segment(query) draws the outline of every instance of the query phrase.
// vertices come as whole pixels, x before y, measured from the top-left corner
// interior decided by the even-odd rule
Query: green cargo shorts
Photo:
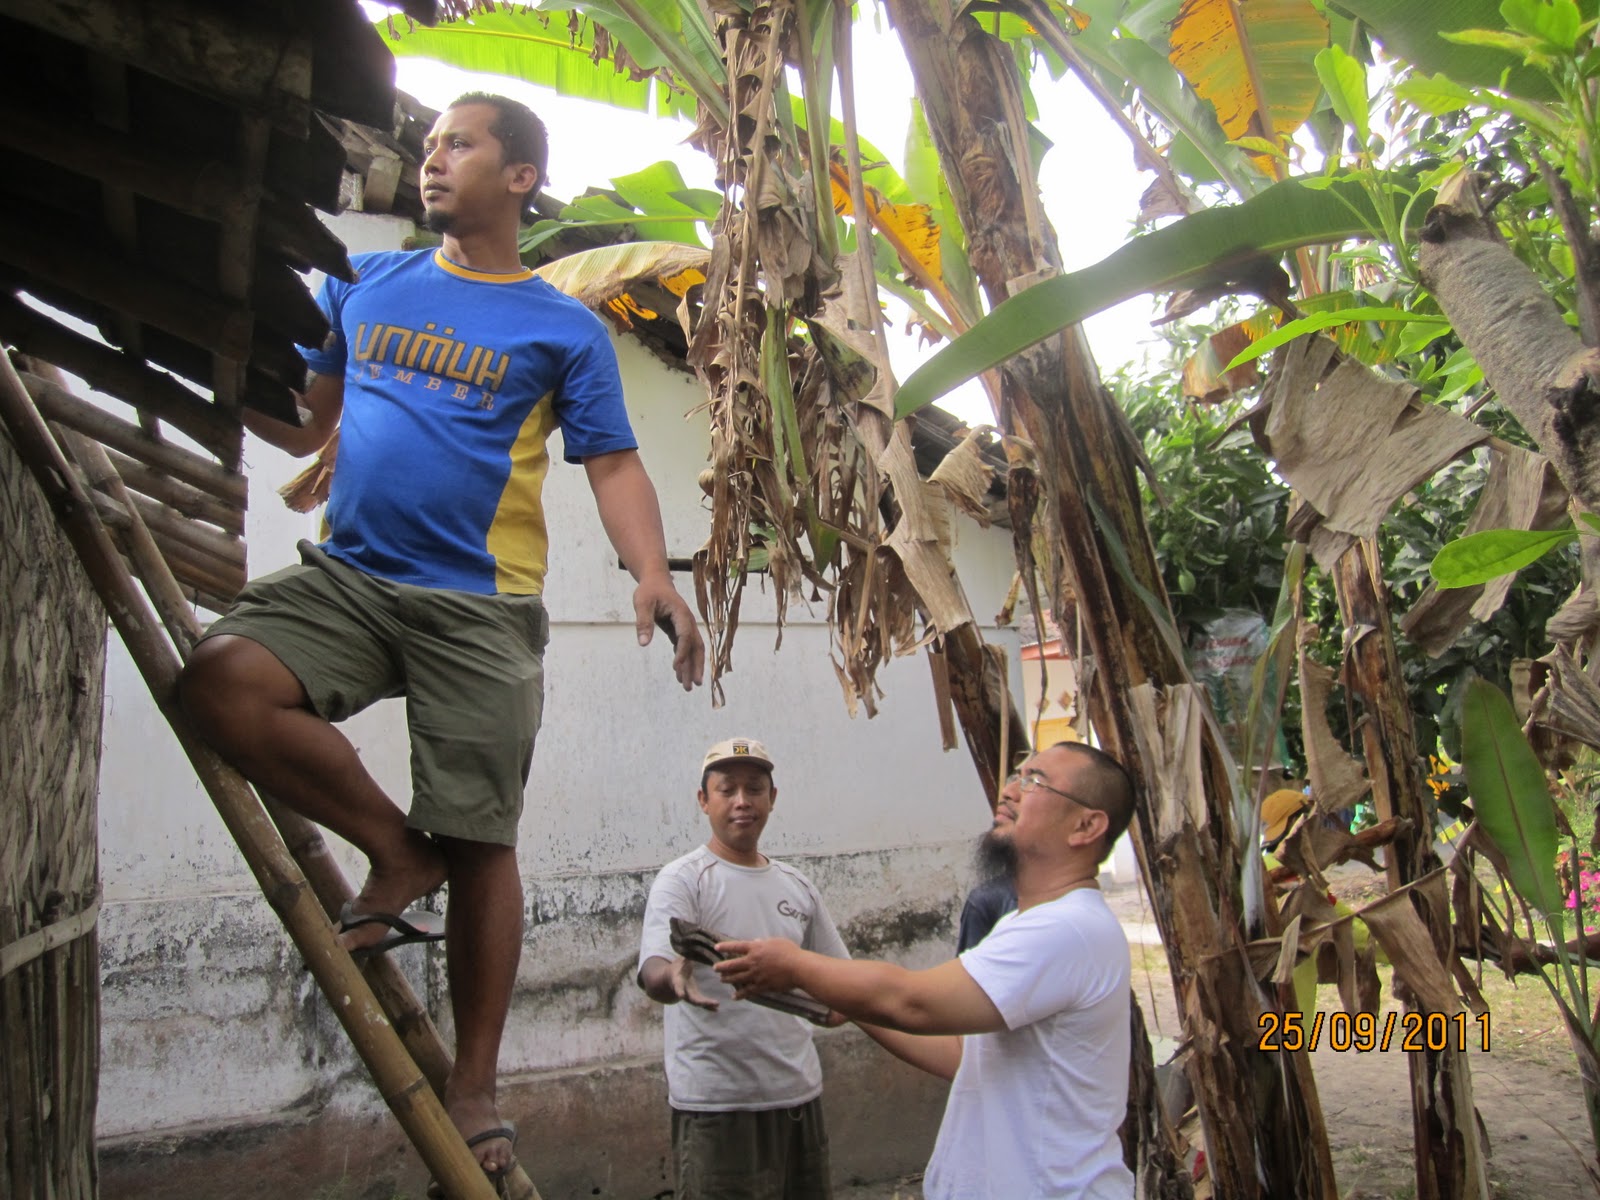
[[[401,584],[367,574],[330,557],[308,540],[298,543],[303,562],[249,582],[227,614],[208,627],[205,638],[223,634],[245,637],[267,648],[300,680],[317,715],[338,722],[385,698],[404,696],[410,737],[413,796],[407,824],[426,833],[514,846],[543,702],[543,653],[549,637],[548,616],[538,595],[486,595]]]
[[[672,1136],[676,1173],[677,1200],[829,1200],[832,1196],[828,1141],[824,1126],[821,1097],[791,1108],[705,1112],[672,1109]]]

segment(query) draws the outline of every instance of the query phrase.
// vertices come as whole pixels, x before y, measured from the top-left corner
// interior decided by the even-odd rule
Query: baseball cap
[[[1308,807],[1309,800],[1302,792],[1291,789],[1279,789],[1266,796],[1262,802],[1261,817],[1264,839],[1269,843],[1281,838],[1294,818]]]
[[[748,738],[733,738],[717,742],[708,749],[703,760],[702,771],[727,761],[743,761],[752,762],[773,770],[774,764],[768,750],[761,742]]]

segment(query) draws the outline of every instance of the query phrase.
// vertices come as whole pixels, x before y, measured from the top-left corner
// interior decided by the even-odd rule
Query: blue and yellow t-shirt
[[[407,584],[480,593],[538,594],[543,588],[548,544],[541,494],[549,464],[546,440],[559,423],[568,462],[637,446],[627,417],[615,355],[603,324],[582,305],[526,271],[491,275],[463,268],[433,250],[355,255],[356,284],[328,279],[319,298],[334,331],[328,347],[304,353],[312,372],[345,377],[340,443],[327,512],[331,536],[322,546],[329,554],[370,574]]]

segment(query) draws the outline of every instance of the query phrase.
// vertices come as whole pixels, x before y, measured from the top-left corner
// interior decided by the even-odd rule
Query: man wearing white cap
[[[649,997],[664,1005],[665,1059],[671,1109],[677,1200],[828,1200],[831,1194],[827,1140],[821,1112],[821,1070],[810,1026],[801,1018],[733,999],[733,990],[707,966],[686,961],[672,949],[670,923],[674,917],[720,935],[743,938],[779,937],[833,958],[849,955],[816,888],[800,870],[762,855],[758,843],[776,801],[772,758],[760,741],[736,737],[713,745],[704,756],[698,801],[710,824],[710,841],[662,868],[651,888],[645,914],[637,979]]]

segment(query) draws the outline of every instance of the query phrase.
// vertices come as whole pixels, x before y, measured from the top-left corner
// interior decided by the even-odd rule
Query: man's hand
[[[718,1011],[719,1001],[707,997],[700,991],[693,974],[693,964],[690,960],[680,957],[675,962],[671,976],[672,989],[678,1000],[711,1011]]]
[[[736,998],[743,999],[750,995],[786,992],[799,986],[797,969],[805,953],[796,943],[783,938],[768,938],[752,941],[733,941],[718,943],[716,948],[731,957],[714,965],[714,969],[721,978],[736,989]]]
[[[705,654],[704,642],[693,614],[687,603],[672,585],[669,577],[648,577],[635,589],[634,602],[638,639],[640,646],[649,646],[657,624],[666,632],[674,647],[673,668],[676,678],[686,692],[703,682]]]

